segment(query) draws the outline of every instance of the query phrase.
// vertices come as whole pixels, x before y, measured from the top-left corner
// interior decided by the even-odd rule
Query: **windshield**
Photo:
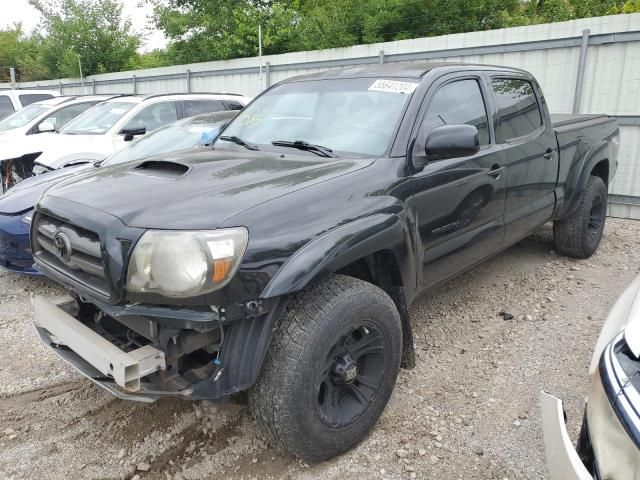
[[[120,119],[138,103],[133,102],[115,101],[108,101],[96,105],[77,117],[60,130],[60,133],[76,135],[98,135],[106,133]]]
[[[225,131],[223,138],[236,137],[257,146],[261,149],[275,141],[301,141],[325,147],[335,152],[343,152],[369,156],[379,156],[387,150],[408,99],[418,83],[414,80],[400,81],[369,78],[318,80],[287,83],[276,87],[258,98],[243,110]],[[219,139],[216,144],[232,145],[230,141]]]
[[[158,129],[138,139],[119,152],[105,160],[103,165],[111,165],[177,151],[185,149],[201,144],[209,144],[218,133],[222,126],[232,118],[236,112],[222,112],[214,115],[207,115],[186,119]]]
[[[0,121],[0,132],[24,126],[43,113],[51,109],[51,106],[47,106],[35,104],[32,104],[8,116]]]

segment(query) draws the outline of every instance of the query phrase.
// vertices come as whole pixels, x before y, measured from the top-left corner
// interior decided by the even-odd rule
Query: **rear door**
[[[555,203],[555,191],[558,167],[558,158],[555,148],[555,136],[551,122],[546,114],[545,100],[533,78],[512,74],[491,77],[491,86],[496,106],[496,137],[504,156],[502,162],[506,167],[507,187],[505,214],[505,240],[507,244],[516,242],[524,237],[551,218]]]
[[[493,139],[494,134],[488,114],[491,110],[487,101],[490,94],[487,90],[485,75],[464,75],[449,76],[434,84],[427,95],[426,108],[420,115],[422,121],[418,131],[430,131],[438,126],[468,124],[476,126],[479,133],[480,151],[473,156],[435,160],[413,175],[415,209],[423,251],[421,287],[427,288],[490,256],[502,247],[504,231],[503,218],[505,203],[505,180],[504,169],[501,164],[501,154]]]

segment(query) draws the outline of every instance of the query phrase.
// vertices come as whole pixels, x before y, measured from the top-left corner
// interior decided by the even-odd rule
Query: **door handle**
[[[547,150],[543,156],[546,160],[551,160],[553,157],[553,152],[550,148],[549,150]]]
[[[497,180],[500,179],[503,169],[500,165],[496,164],[494,164],[491,168],[491,170],[487,174]]]

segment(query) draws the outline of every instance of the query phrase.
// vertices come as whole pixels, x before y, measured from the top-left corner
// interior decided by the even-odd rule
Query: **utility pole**
[[[263,73],[262,56],[262,26],[258,24],[258,29],[259,51],[259,74],[260,90],[264,89],[263,88],[263,76],[262,71]]]
[[[83,94],[85,93],[84,86],[83,75],[82,71],[81,58],[79,54],[76,54],[78,58],[79,69],[81,85],[82,93]]]

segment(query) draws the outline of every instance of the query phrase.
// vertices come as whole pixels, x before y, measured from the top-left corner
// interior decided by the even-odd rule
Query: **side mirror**
[[[146,127],[140,127],[136,128],[123,128],[119,133],[124,135],[124,141],[131,141],[136,136],[142,135],[146,134]]]
[[[479,142],[478,131],[476,127],[471,125],[446,125],[435,128],[427,136],[425,144],[425,153],[428,159],[441,159],[471,156],[478,152],[480,147]]]
[[[51,132],[55,131],[55,126],[52,122],[46,121],[42,121],[38,126],[38,132],[41,133],[47,132]]]

